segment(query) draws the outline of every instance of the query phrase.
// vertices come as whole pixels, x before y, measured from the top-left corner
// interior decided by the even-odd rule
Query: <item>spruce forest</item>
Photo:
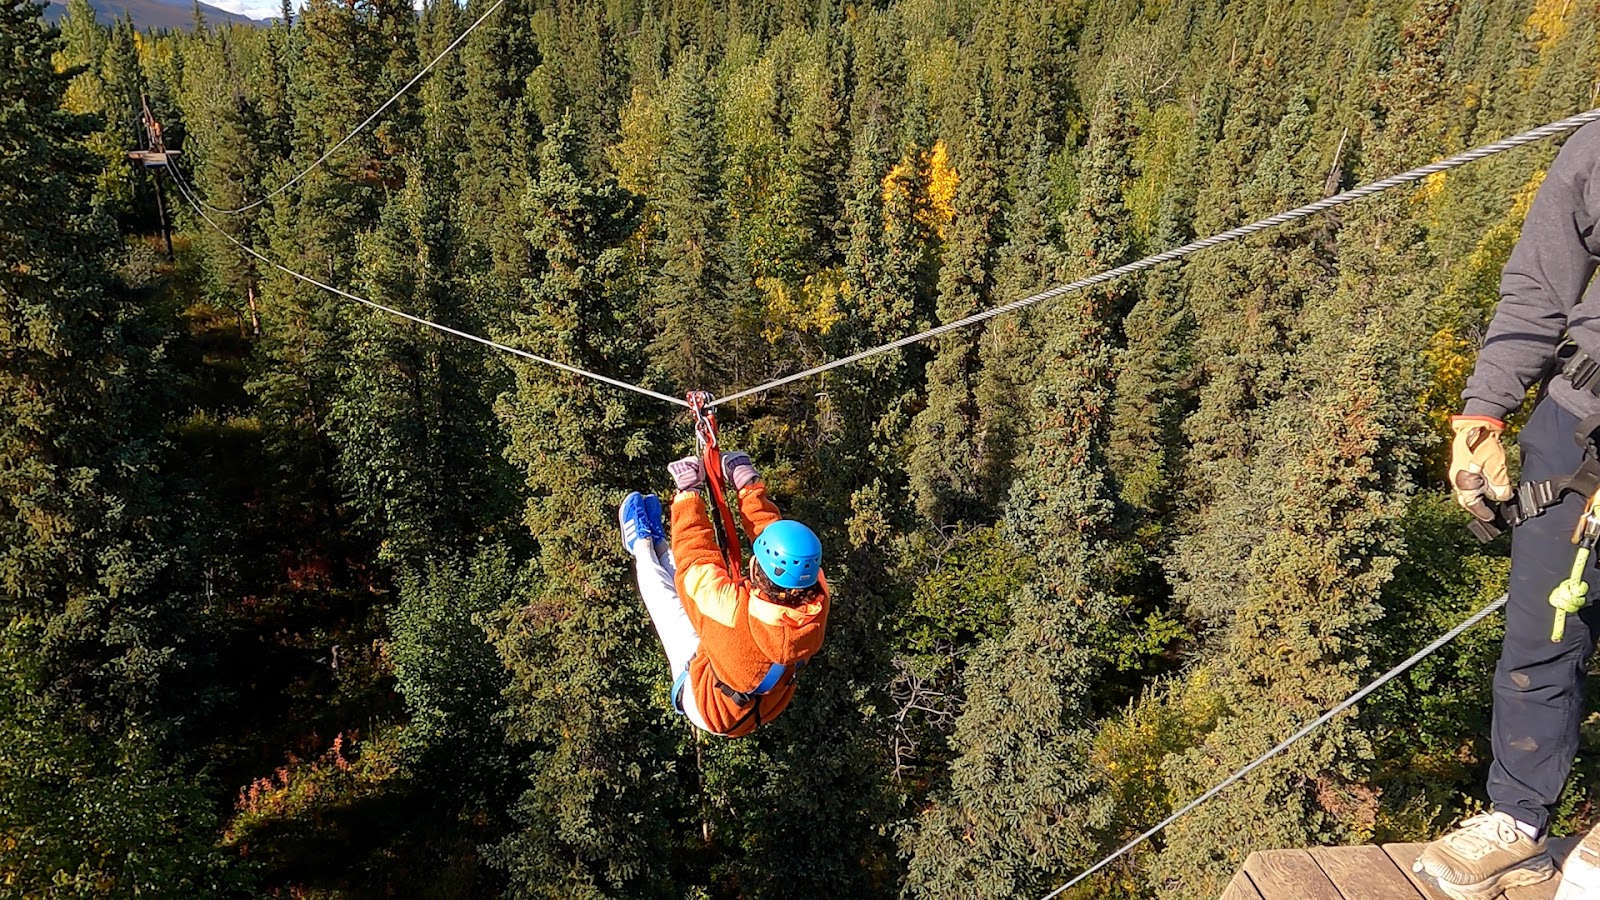
[[[1477,543],[1445,487],[1448,424],[1498,296],[1499,273],[1559,139],[1506,153],[1354,205],[720,407],[723,446],[750,452],[784,511],[819,531],[835,599],[826,641],[785,715],[739,741],[700,735],[670,706],[670,674],[618,535],[617,504],[630,489],[671,495],[665,465],[696,447],[686,410],[402,321],[300,281],[244,252],[183,199],[190,191],[226,233],[275,263],[409,314],[667,394],[734,392],[1600,105],[1600,4],[1593,0],[739,0],[469,0],[312,0],[262,27],[204,21],[181,33],[99,24],[84,0],[48,29],[29,0],[0,0],[0,626],[0,896],[23,897],[1011,898],[1049,893],[1502,593],[1508,545]],[[1064,896],[1210,899],[1254,849],[1426,840],[1482,806],[1497,620],[1490,619]],[[1592,720],[1553,830],[1567,834],[1600,821],[1600,720]],[[487,11],[484,22],[357,137],[292,182]],[[171,171],[131,166],[126,153],[148,146],[141,96],[177,152]]]

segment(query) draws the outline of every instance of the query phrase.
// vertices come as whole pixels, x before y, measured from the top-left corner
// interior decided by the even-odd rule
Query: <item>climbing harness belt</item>
[[[802,659],[791,665],[772,662],[758,686],[746,692],[738,691],[723,681],[712,666],[707,665],[715,687],[742,709],[749,707],[734,723],[729,730],[736,730],[754,716],[757,725],[762,724],[760,702],[763,697],[780,687],[794,683],[800,670],[805,667],[810,659]],[[675,710],[681,714],[686,714],[682,700],[683,691],[687,689],[689,670],[687,666],[675,679],[671,688],[671,699]]]
[[[1577,546],[1574,562],[1568,578],[1552,588],[1548,601],[1555,611],[1551,635],[1552,643],[1563,641],[1566,615],[1578,612],[1586,605],[1589,587],[1583,576],[1594,550],[1600,543],[1600,414],[1582,419],[1575,433],[1575,439],[1584,449],[1584,459],[1576,471],[1565,478],[1521,483],[1510,500],[1490,504],[1496,518],[1488,522],[1473,519],[1468,527],[1480,541],[1486,542],[1560,504],[1569,493],[1586,498],[1583,511],[1574,529],[1571,542]],[[1578,361],[1594,366],[1582,351],[1568,360],[1562,374],[1567,377]],[[1574,379],[1574,385],[1584,389],[1600,367],[1587,368],[1582,383]]]

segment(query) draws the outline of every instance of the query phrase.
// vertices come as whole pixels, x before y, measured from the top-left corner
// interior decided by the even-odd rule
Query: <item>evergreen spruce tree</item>
[[[509,813],[521,788],[518,753],[499,722],[510,677],[488,636],[496,613],[525,592],[520,565],[503,543],[486,547],[464,563],[441,558],[429,563],[425,571],[406,572],[399,580],[399,601],[389,613],[390,650],[397,687],[410,715],[403,732],[403,756],[409,777],[443,800],[447,819],[477,845],[502,836],[510,826]]]
[[[248,46],[224,33],[214,36],[206,31],[195,31],[185,48],[185,76],[178,95],[184,113],[187,137],[183,149],[182,175],[189,187],[217,208],[234,209],[256,200],[262,192],[261,172],[266,163],[259,148],[267,130],[252,96],[237,83],[249,68],[243,56]],[[200,227],[195,234],[210,300],[234,311],[250,333],[259,335],[261,277],[256,260],[209,227]],[[234,235],[251,247],[257,242],[258,209],[228,219]]]
[[[651,305],[655,336],[651,346],[653,361],[671,385],[681,389],[712,389],[725,383],[730,358],[726,351],[724,335],[730,324],[732,284],[722,185],[722,151],[714,101],[702,57],[691,51],[677,60],[667,84],[666,141],[662,149],[652,203],[654,219],[649,254],[656,272],[651,281]]]
[[[509,479],[498,456],[490,406],[498,379],[478,348],[434,331],[398,323],[392,316],[371,309],[346,307],[350,344],[339,360],[336,394],[330,405],[326,431],[339,451],[338,472],[351,502],[383,538],[379,556],[402,567],[416,568],[431,556],[449,557],[508,518]],[[428,177],[423,164],[413,162],[405,191],[392,195],[377,228],[360,242],[360,284],[368,298],[465,332],[482,332],[484,327],[452,276],[459,237],[453,230],[440,177]],[[444,482],[436,473],[459,467],[461,475]]]
[[[351,343],[347,330],[349,301],[274,269],[266,273],[262,293],[263,362],[250,386],[262,405],[277,456],[304,476],[319,480],[331,472],[335,462],[325,434],[330,412],[340,392],[339,374],[344,348]],[[271,184],[285,183],[345,137],[368,113],[368,85],[386,83],[410,66],[409,51],[395,50],[399,34],[410,35],[411,9],[392,2],[352,5],[326,0],[312,0],[304,9],[299,24],[303,57],[291,83],[294,127],[291,158],[264,181]],[[382,192],[402,176],[394,156],[412,137],[402,126],[415,120],[403,105],[383,128],[365,130],[325,163],[272,201],[263,228],[267,255],[294,270],[336,286],[350,284],[355,270],[357,234],[377,220]]]
[[[519,895],[531,896],[636,896],[664,891],[669,856],[667,826],[676,803],[669,779],[680,735],[665,697],[671,681],[619,546],[615,509],[625,490],[646,486],[653,471],[638,458],[651,447],[654,407],[600,385],[518,365],[516,388],[502,397],[498,410],[509,437],[508,457],[524,472],[528,498],[523,518],[539,548],[526,591],[505,607],[498,618],[496,644],[509,676],[506,724],[511,739],[528,747],[530,780],[512,812],[519,825],[490,855]],[[528,202],[529,241],[544,261],[544,274],[527,282],[527,300],[513,339],[536,353],[598,371],[623,372],[640,370],[645,342],[636,320],[640,307],[638,275],[626,244],[637,224],[638,204],[611,179],[597,177],[582,166],[582,148],[569,120],[549,128]]]
[[[533,34],[526,26],[540,5],[532,0],[509,0],[466,40],[460,50],[463,72],[462,129],[458,136],[458,179],[463,233],[479,244],[486,274],[475,287],[490,292],[504,304],[496,308],[509,312],[520,292],[520,280],[529,270],[531,261],[519,218],[521,202],[527,191],[540,126],[527,95],[528,78],[541,61]],[[486,12],[490,0],[476,0],[466,5],[464,19],[470,23]]]
[[[956,723],[949,785],[920,817],[911,846],[910,893],[931,898],[962,890],[985,898],[1047,892],[1089,860],[1114,812],[1102,776],[1087,765],[1099,678],[1106,669],[1122,606],[1111,592],[1115,571],[1115,499],[1105,452],[1116,357],[1112,321],[1125,300],[1111,289],[1072,294],[1044,308],[1036,324],[1045,341],[1028,411],[1032,432],[1007,504],[1004,533],[1013,546],[1037,558],[1038,575],[1011,598],[1011,628],[978,646],[967,666],[966,705]],[[1060,276],[1069,278],[1127,261],[1128,217],[1120,197],[1129,172],[1126,103],[1114,93],[1103,99],[1082,158],[1080,203],[1065,219],[1067,264]]]
[[[112,28],[100,24],[91,5],[85,1],[68,5],[60,27],[65,41],[56,58],[59,65],[73,75],[64,98],[64,107],[72,112],[95,116],[97,126],[84,143],[101,163],[94,185],[94,202],[108,213],[127,219],[134,211],[133,173],[126,163],[126,151],[143,146],[137,110],[141,75],[135,53],[131,24],[120,21]]]
[[[1284,366],[1299,337],[1295,319],[1301,307],[1328,289],[1329,251],[1316,223],[1280,228],[1258,245],[1230,245],[1198,258],[1187,268],[1189,305],[1194,317],[1193,354],[1197,392],[1196,407],[1181,426],[1189,443],[1182,478],[1187,493],[1182,502],[1195,510],[1174,553],[1173,566],[1181,576],[1173,586],[1188,619],[1201,628],[1226,623],[1236,599],[1250,550],[1261,539],[1267,498],[1246,486],[1260,456],[1258,413],[1282,395],[1287,375]],[[1248,202],[1244,218],[1309,202],[1320,188],[1325,174],[1323,151],[1311,144],[1310,104],[1301,96],[1269,133],[1269,142],[1238,194]],[[1208,234],[1216,222],[1213,192],[1234,176],[1214,175],[1217,180],[1202,192],[1196,230]]]
[[[1354,691],[1364,679],[1382,610],[1380,598],[1401,553],[1401,527],[1423,424],[1415,404],[1432,266],[1424,232],[1401,197],[1386,197],[1348,211],[1338,234],[1340,270],[1336,288],[1303,309],[1295,351],[1285,357],[1286,391],[1262,412],[1260,460],[1284,460],[1289,470],[1257,466],[1246,484],[1267,497],[1261,539],[1248,549],[1226,647],[1209,665],[1228,712],[1198,749],[1170,757],[1164,769],[1181,796],[1203,790]],[[1219,889],[1241,860],[1241,846],[1300,846],[1364,840],[1374,830],[1380,788],[1367,782],[1373,738],[1360,723],[1347,719],[1325,725],[1233,790],[1230,802],[1203,807],[1171,828],[1154,870],[1164,895],[1177,897]],[[1448,82],[1443,68],[1450,4],[1420,4],[1406,26],[1398,58],[1376,85],[1378,101],[1361,136],[1368,162],[1383,172],[1423,144],[1436,149],[1442,141],[1437,114]]]
[[[1071,76],[1069,41],[1076,11],[1053,5],[1035,5],[1022,0],[1007,0],[985,6],[976,27],[983,89],[992,100],[997,159],[994,163],[1008,175],[1017,174],[1025,165],[1036,136],[1053,145],[1066,139],[1065,129],[1074,114],[1071,107],[1081,102]]]
[[[908,471],[919,512],[937,527],[976,518],[984,511],[981,474],[995,465],[985,459],[994,450],[983,445],[975,387],[983,329],[966,329],[938,340],[928,369],[926,406],[916,415]],[[981,94],[974,103],[958,169],[960,179],[940,273],[938,313],[942,323],[960,319],[991,305],[994,260],[1000,220],[999,177],[993,163],[997,151],[988,131],[988,111]]]
[[[61,43],[58,31],[41,26],[38,5],[6,0],[0,7],[0,125],[10,137],[0,154],[11,187],[0,193],[0,217],[23,226],[0,233],[0,340],[0,537],[0,835],[0,881],[22,892],[225,893],[224,858],[205,835],[215,822],[209,801],[171,759],[184,702],[172,676],[181,664],[186,605],[169,580],[175,554],[154,474],[154,439],[161,425],[151,386],[153,333],[134,307],[126,287],[111,274],[117,239],[111,223],[92,203],[99,164],[86,145],[95,123],[62,107],[68,79],[51,62]]]
[[[1145,277],[1136,302],[1123,323],[1127,350],[1117,378],[1117,392],[1109,451],[1123,502],[1148,522],[1164,517],[1174,506],[1173,478],[1182,455],[1181,419],[1186,399],[1183,382],[1193,324],[1181,269],[1169,265]],[[1191,229],[1196,178],[1196,152],[1193,143],[1186,145],[1173,179],[1164,192],[1150,250],[1158,252],[1185,244],[1195,237]]]
[[[265,46],[251,54],[243,71],[247,73],[245,80],[255,88],[263,121],[263,132],[258,138],[264,155],[274,159],[285,159],[290,155],[293,135],[293,94],[290,85],[299,63],[298,52],[304,38],[304,28],[294,28],[298,22],[288,5],[293,0],[286,0],[282,20],[275,21],[265,35]]]
[[[1032,314],[1025,310],[988,322],[979,349],[981,366],[975,391],[979,415],[980,443],[983,447],[980,496],[992,504],[1002,501],[1009,490],[1013,460],[1022,436],[1027,433],[1027,389],[1036,375],[1037,342],[1031,324]],[[997,302],[1007,303],[1029,296],[1053,284],[1064,262],[1058,246],[1059,222],[1052,214],[1048,173],[1049,147],[1042,131],[1036,134],[1011,192],[1012,200],[1005,214],[1006,241],[997,251],[994,294]]]
[[[939,897],[961,892],[986,898],[1045,893],[1088,860],[1112,814],[1098,776],[1084,765],[1091,740],[1089,700],[1103,662],[1095,646],[1117,612],[1099,571],[1113,507],[1105,475],[1103,410],[1109,402],[1112,373],[1110,335],[1099,307],[1106,298],[1081,295],[1062,299],[1039,318],[1049,336],[1030,410],[1037,430],[1012,493],[1006,520],[1007,539],[1037,556],[1041,577],[1011,598],[1011,628],[979,646],[967,665],[966,703],[955,728],[949,789],[917,821],[907,890],[914,896]]]
[[[141,113],[146,84],[136,45],[136,33],[131,18],[124,16],[114,24],[97,66],[102,88],[103,108],[98,111],[105,118],[102,131],[90,139],[90,144],[106,161],[100,189],[115,204],[114,208],[119,217],[131,224],[141,219],[153,226],[155,222],[154,200],[139,185],[147,182],[137,170],[127,164],[126,151],[146,146],[147,141]]]
[[[842,194],[847,177],[850,151],[848,135],[844,131],[844,87],[836,67],[839,41],[830,30],[809,44],[796,64],[788,92],[794,107],[788,114],[788,143],[785,149],[787,167],[797,175],[791,209],[802,232],[801,246],[812,254],[810,270],[837,263],[848,228],[842,211]]]
[[[594,4],[557,4],[535,18],[539,62],[528,78],[529,99],[541,121],[554,122],[570,115],[586,151],[585,165],[595,171],[605,171],[605,150],[619,135],[619,114],[624,102],[625,71],[618,53],[618,40],[607,13]]]

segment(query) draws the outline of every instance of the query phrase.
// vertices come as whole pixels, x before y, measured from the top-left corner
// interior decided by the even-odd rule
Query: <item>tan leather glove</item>
[[[1495,515],[1482,498],[1486,495],[1497,502],[1510,499],[1513,493],[1507,469],[1506,457],[1500,438],[1505,426],[1501,420],[1483,416],[1455,416],[1450,419],[1454,435],[1449,477],[1457,502],[1480,521],[1492,521]]]

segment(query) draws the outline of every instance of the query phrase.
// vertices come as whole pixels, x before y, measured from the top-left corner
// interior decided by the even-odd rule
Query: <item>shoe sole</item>
[[[1430,886],[1454,900],[1497,900],[1507,889],[1541,883],[1554,876],[1555,868],[1553,860],[1547,853],[1522,862],[1510,869],[1505,870],[1486,880],[1471,885],[1461,885],[1441,881],[1434,875],[1414,870],[1415,875]]]

